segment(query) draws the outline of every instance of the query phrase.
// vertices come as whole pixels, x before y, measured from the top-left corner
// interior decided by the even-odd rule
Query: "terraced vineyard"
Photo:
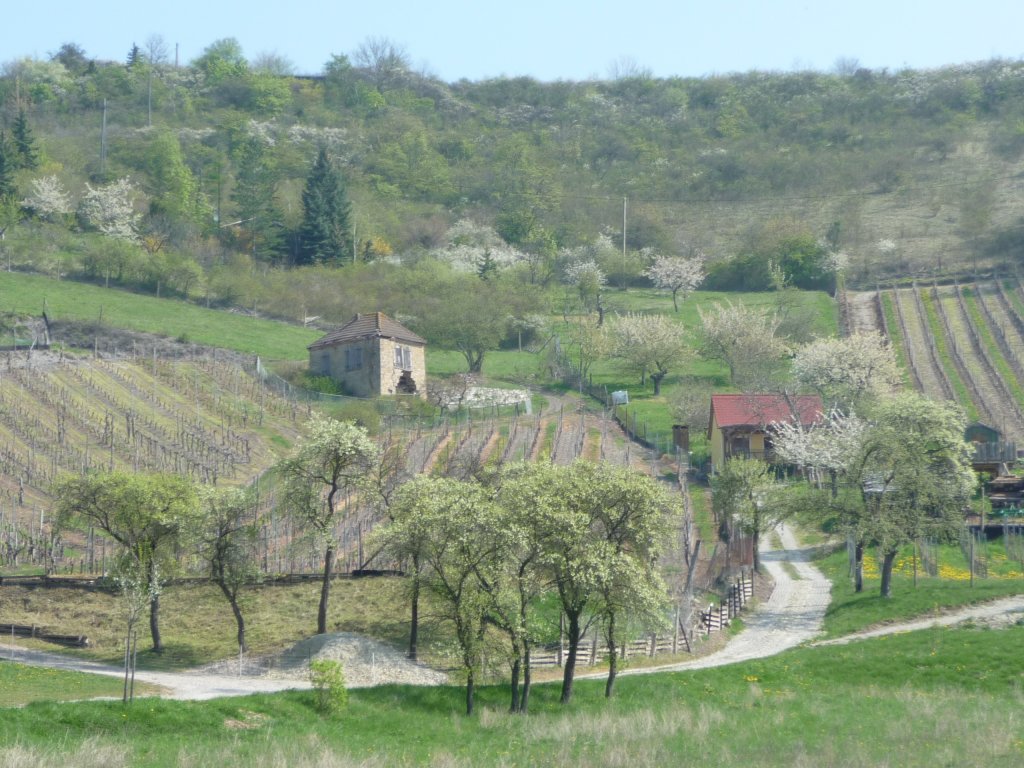
[[[902,350],[912,384],[932,398],[956,400],[971,417],[1000,429],[1008,440],[1021,441],[1024,437],[1024,286],[1015,278],[960,285],[915,285],[910,288],[880,289],[872,300],[890,311],[881,313],[883,327],[897,348]],[[851,301],[867,302],[863,295]]]
[[[12,528],[46,517],[51,503],[49,487],[60,474],[117,469],[136,471],[170,471],[207,483],[246,484],[272,464],[298,434],[298,426],[306,415],[292,404],[265,390],[258,379],[251,378],[236,366],[203,359],[189,362],[110,360],[37,353],[27,356],[10,354],[0,376],[0,525]]]

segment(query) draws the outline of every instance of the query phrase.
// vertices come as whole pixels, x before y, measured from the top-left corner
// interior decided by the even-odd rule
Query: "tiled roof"
[[[719,427],[747,426],[754,427],[763,427],[775,422],[792,422],[795,416],[799,417],[800,423],[805,426],[809,426],[822,417],[824,412],[821,398],[817,395],[801,395],[788,398],[780,394],[723,394],[711,396],[711,411],[716,423]]]
[[[307,348],[312,349],[348,342],[372,338],[385,338],[420,345],[427,345],[425,340],[402,325],[381,312],[358,314],[349,322],[343,326],[330,332],[312,344]]]

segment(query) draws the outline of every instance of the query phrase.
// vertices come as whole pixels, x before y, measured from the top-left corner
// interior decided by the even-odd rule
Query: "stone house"
[[[770,462],[774,459],[768,427],[773,423],[792,422],[798,419],[802,426],[808,427],[824,417],[823,403],[819,395],[803,395],[788,397],[778,394],[721,394],[712,396],[708,435],[711,451],[712,472],[720,471],[728,459],[734,457],[759,458]]]
[[[309,367],[312,374],[329,376],[342,384],[346,391],[355,396],[370,397],[383,395],[412,394],[426,398],[425,340],[383,313],[358,314],[346,324],[324,336],[309,346]]]

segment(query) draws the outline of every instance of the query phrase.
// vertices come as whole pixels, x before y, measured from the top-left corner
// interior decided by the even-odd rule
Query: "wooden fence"
[[[754,597],[754,588],[752,575],[743,572],[728,589],[722,602],[717,606],[713,603],[709,604],[708,610],[699,612],[699,623],[705,633],[709,635],[714,631],[720,631],[729,625],[731,620],[739,615],[746,603]]]
[[[32,625],[0,624],[0,637],[23,637],[34,638],[68,647],[88,647],[90,642],[87,636],[58,634],[47,632],[44,628]]]

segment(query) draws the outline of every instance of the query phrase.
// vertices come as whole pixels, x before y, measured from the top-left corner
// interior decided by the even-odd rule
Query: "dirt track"
[[[720,666],[773,655],[810,641],[821,632],[822,621],[829,602],[831,584],[810,561],[811,550],[801,548],[793,532],[784,526],[779,531],[783,549],[762,545],[762,563],[776,583],[772,595],[744,618],[744,630],[730,640],[722,649],[693,661],[640,669],[625,670],[619,674],[645,674]],[[142,671],[135,678],[164,687],[168,698],[196,700],[309,687],[301,667],[273,675],[230,675],[231,661],[217,665],[221,672],[199,671],[168,673]],[[406,661],[398,651],[374,641],[343,634],[305,641],[317,641],[316,652],[327,646],[330,656],[343,659],[347,676],[352,687],[390,682],[441,684],[444,675]],[[970,620],[997,627],[1024,620],[1024,595],[966,607],[941,616],[922,618],[871,629],[811,645],[838,645],[869,638],[938,626],[948,626]],[[119,668],[43,652],[15,648],[14,659],[25,664],[119,676],[124,673]],[[0,644],[0,658],[9,659],[12,647]],[[603,677],[602,672],[577,676],[581,679]]]

